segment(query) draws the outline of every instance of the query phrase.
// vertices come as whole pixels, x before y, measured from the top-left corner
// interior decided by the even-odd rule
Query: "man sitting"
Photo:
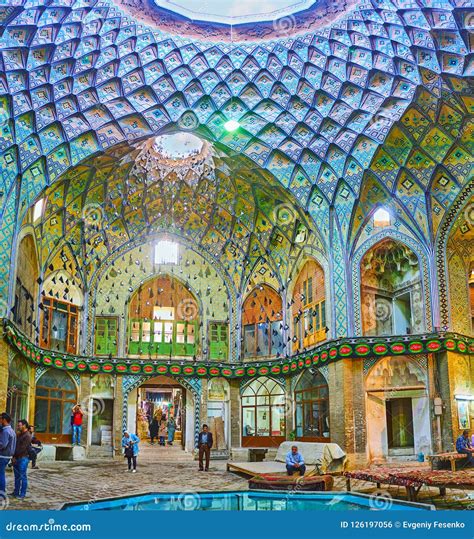
[[[464,466],[470,466],[474,464],[473,450],[469,439],[469,430],[464,430],[461,436],[459,436],[456,442],[456,449],[458,453],[467,455],[467,460]]]
[[[288,475],[293,475],[293,473],[298,471],[301,477],[303,476],[306,470],[306,466],[305,466],[303,457],[298,451],[298,446],[292,446],[291,451],[287,453],[286,460],[286,467]]]

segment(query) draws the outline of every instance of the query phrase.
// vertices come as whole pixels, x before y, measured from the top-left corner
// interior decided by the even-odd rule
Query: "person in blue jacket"
[[[125,431],[122,440],[122,446],[124,449],[124,455],[128,461],[128,471],[136,474],[137,458],[139,451],[139,445],[140,439],[136,434],[130,433]]]
[[[294,472],[299,472],[300,476],[303,476],[306,470],[306,466],[305,465],[303,456],[298,452],[298,448],[295,444],[291,449],[291,451],[287,453],[286,458],[286,467],[288,475],[292,476]]]

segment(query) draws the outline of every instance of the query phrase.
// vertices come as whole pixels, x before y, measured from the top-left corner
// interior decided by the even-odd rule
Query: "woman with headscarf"
[[[159,427],[159,442],[161,446],[165,446],[165,441],[167,434],[167,423],[166,416],[162,416]]]
[[[124,455],[127,459],[128,463],[128,471],[136,474],[137,458],[139,451],[139,444],[140,440],[137,435],[129,432],[125,431],[122,440],[122,446],[124,449]]]
[[[168,445],[173,445],[174,438],[176,429],[176,424],[175,420],[173,416],[170,416],[167,425],[168,441]]]

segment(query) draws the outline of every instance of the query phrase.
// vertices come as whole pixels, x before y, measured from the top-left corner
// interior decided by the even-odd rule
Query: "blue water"
[[[309,510],[380,510],[411,510],[428,509],[429,506],[422,507],[383,498],[374,501],[366,497],[355,494],[337,493],[308,493],[280,492],[239,491],[237,492],[166,493],[155,493],[138,496],[101,500],[75,504],[66,504],[62,509],[67,510],[155,510],[175,511],[188,510],[211,511],[286,511]]]

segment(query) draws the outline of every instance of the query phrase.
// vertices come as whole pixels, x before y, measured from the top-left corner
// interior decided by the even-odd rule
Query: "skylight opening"
[[[389,211],[384,208],[380,208],[375,211],[375,212],[373,216],[373,221],[374,227],[379,228],[390,226],[391,222],[391,217]]]
[[[44,206],[45,200],[46,199],[42,198],[35,203],[33,211],[33,221],[35,222],[39,220],[42,217],[43,213]]]
[[[173,241],[165,240],[161,240],[156,243],[154,250],[154,258],[155,264],[164,265],[162,264],[173,265],[177,265],[179,258],[179,245]]]
[[[204,2],[200,0],[154,0],[156,5],[184,16],[193,20],[207,21],[228,24],[251,23],[275,20],[284,17],[288,17],[298,12],[309,8],[314,4],[315,0],[210,0]]]

